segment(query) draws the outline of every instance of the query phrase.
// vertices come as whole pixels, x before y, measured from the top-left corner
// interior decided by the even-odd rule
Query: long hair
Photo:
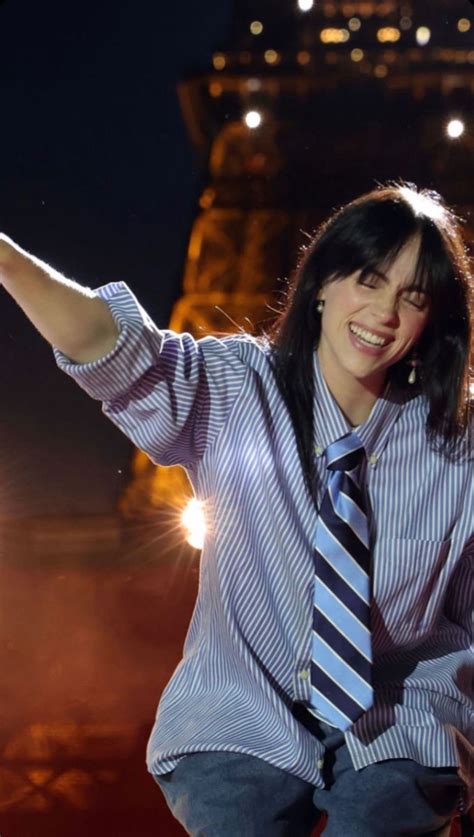
[[[330,282],[340,280],[360,270],[362,277],[375,269],[383,270],[392,264],[405,244],[418,235],[420,243],[415,278],[428,295],[431,304],[428,321],[416,345],[418,381],[416,387],[407,384],[408,370],[405,357],[388,368],[387,374],[399,387],[407,389],[407,397],[421,393],[426,397],[429,407],[425,431],[430,446],[449,457],[458,458],[462,441],[469,437],[471,322],[472,273],[459,219],[437,192],[425,189],[418,191],[414,184],[401,181],[381,185],[339,209],[319,227],[310,243],[305,249],[291,281],[285,305],[267,334],[277,382],[291,415],[308,490],[312,496],[313,446],[314,353],[319,343],[321,315],[316,312],[316,298],[319,290]]]

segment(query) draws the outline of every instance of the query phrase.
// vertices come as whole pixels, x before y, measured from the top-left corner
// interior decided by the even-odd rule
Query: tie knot
[[[365,454],[365,451],[361,441],[354,432],[337,440],[328,446],[326,451],[327,459],[327,469],[335,471],[351,471],[358,467],[362,461]]]

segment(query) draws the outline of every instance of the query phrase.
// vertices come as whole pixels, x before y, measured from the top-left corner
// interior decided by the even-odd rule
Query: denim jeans
[[[329,815],[323,837],[400,837],[404,835],[436,835],[444,832],[445,827],[456,812],[464,787],[455,767],[437,768],[426,767],[408,759],[389,760],[370,765],[359,771],[354,770],[342,733],[319,723],[319,736],[326,748],[323,774],[326,784],[325,789],[316,789],[309,783],[258,758],[234,752],[200,752],[187,755],[171,773],[154,776],[174,816],[192,837],[309,837],[323,810]]]

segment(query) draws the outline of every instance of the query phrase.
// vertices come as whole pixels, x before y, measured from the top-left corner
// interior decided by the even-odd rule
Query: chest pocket
[[[373,590],[371,616],[374,653],[379,654],[405,646],[422,639],[433,628],[443,604],[444,596],[449,579],[448,564],[450,541],[438,541],[411,539],[382,539],[378,540],[374,547],[372,569]]]

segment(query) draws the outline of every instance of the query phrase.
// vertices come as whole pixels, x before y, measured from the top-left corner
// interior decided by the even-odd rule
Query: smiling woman
[[[458,218],[435,191],[419,190],[411,183],[385,184],[341,208],[319,228],[304,255],[291,284],[286,305],[270,333],[276,376],[293,420],[308,488],[311,492],[313,412],[312,365],[315,348],[330,390],[353,426],[366,419],[388,380],[407,392],[407,398],[423,393],[429,405],[426,427],[427,438],[434,448],[455,456],[469,438],[469,360],[471,340],[470,309],[472,282],[467,251]]]
[[[174,815],[190,835],[309,835],[324,810],[328,813],[327,837],[438,833],[472,798],[472,731],[473,467],[461,441],[468,437],[469,265],[457,220],[436,194],[418,193],[414,187],[388,185],[362,197],[337,212],[318,232],[296,275],[288,303],[269,340],[244,333],[196,338],[157,326],[124,282],[112,282],[94,290],[82,288],[4,239],[0,262],[4,285],[47,339],[61,340],[53,349],[58,366],[103,405],[103,413],[156,464],[183,466],[206,516],[198,595],[181,660],[162,695],[147,750],[147,764]],[[416,383],[409,383],[407,359],[417,350]]]

